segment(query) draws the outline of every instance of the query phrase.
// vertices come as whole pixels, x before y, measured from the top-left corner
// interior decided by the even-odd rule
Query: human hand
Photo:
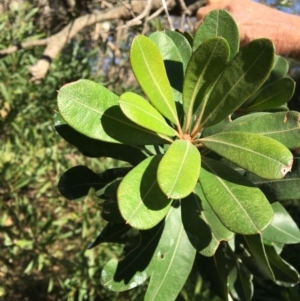
[[[295,16],[289,15],[267,6],[250,0],[208,0],[206,6],[200,8],[197,13],[197,18],[199,21],[196,26],[198,26],[207,14],[214,9],[225,9],[231,14],[237,23],[240,32],[241,44],[242,46],[254,39],[265,37],[271,39],[275,45],[277,53],[284,55],[290,54],[291,50],[286,48],[286,44],[292,25]]]

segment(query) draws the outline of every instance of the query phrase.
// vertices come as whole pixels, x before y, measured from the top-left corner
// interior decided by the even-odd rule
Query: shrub
[[[60,193],[70,200],[82,198],[93,188],[102,200],[102,218],[108,222],[89,249],[105,242],[125,244],[124,257],[118,260],[113,258],[103,267],[102,284],[114,291],[129,290],[149,280],[145,300],[174,300],[185,283],[193,266],[197,268],[201,276],[223,300],[251,300],[253,293],[252,277],[270,279],[280,285],[294,286],[300,280],[297,271],[279,256],[283,246],[300,242],[300,231],[280,201],[287,199],[299,199],[299,191],[296,182],[299,172],[299,158],[291,152],[300,148],[299,112],[288,111],[287,104],[294,91],[294,82],[286,76],[288,67],[286,60],[275,55],[273,44],[269,39],[256,39],[240,50],[237,24],[226,11],[216,10],[209,14],[193,36],[187,33],[166,31],[153,33],[148,37],[139,35],[133,40],[130,51],[130,62],[135,76],[147,98],[128,91],[119,96],[90,80],[81,80],[62,86],[58,96],[58,113],[55,118],[55,126],[59,134],[85,154],[92,157],[109,157],[130,163],[98,174],[84,166],[76,166],[65,172],[59,182]]]

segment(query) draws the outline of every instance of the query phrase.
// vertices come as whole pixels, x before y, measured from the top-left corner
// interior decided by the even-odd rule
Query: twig
[[[164,7],[163,6],[158,9],[152,14],[147,18],[147,21],[149,21],[161,14],[164,10]],[[174,0],[168,0],[166,3],[166,5],[168,5]]]
[[[165,11],[165,13],[167,17],[168,22],[170,26],[170,30],[174,30],[174,27],[168,11],[168,8],[165,0],[162,0],[162,4]]]
[[[183,14],[190,16],[191,14],[191,12],[187,7],[184,1],[185,0],[178,0],[179,3]]]
[[[147,0],[147,3],[142,13],[133,19],[127,22],[126,24],[127,26],[131,26],[141,24],[141,20],[146,17],[147,17],[151,9],[152,1],[153,0]]]
[[[121,0],[121,4],[113,7],[107,11],[95,11],[92,13],[77,18],[65,27],[59,32],[45,39],[38,40],[34,40],[23,42],[19,45],[0,50],[0,56],[8,55],[21,49],[38,46],[46,46],[42,56],[35,65],[29,68],[31,75],[31,81],[40,82],[45,76],[49,70],[51,61],[59,54],[68,41],[69,41],[84,28],[91,25],[111,20],[127,20],[137,15],[139,17],[136,17],[128,23],[139,22],[144,18],[151,20],[165,10],[171,30],[173,28],[172,21],[168,12],[168,8],[170,9],[175,7],[177,3],[177,0],[138,0],[131,0],[126,4]],[[189,8],[194,12],[207,1],[204,0],[193,0]],[[156,12],[147,17],[151,10]],[[127,23],[124,27],[128,27]],[[146,1],[148,2],[145,8]]]

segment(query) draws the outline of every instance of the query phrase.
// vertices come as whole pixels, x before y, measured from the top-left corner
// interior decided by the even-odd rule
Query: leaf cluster
[[[70,200],[85,196],[90,186],[103,193],[102,216],[108,223],[90,248],[104,242],[124,243],[133,237],[137,240],[122,260],[111,259],[103,268],[102,283],[113,291],[124,291],[149,281],[145,300],[174,300],[183,286],[196,260],[200,275],[211,283],[214,290],[223,300],[250,300],[253,294],[252,277],[269,279],[281,285],[295,285],[300,280],[297,271],[279,256],[284,244],[300,243],[300,231],[280,202],[286,198],[297,199],[298,159],[292,153],[300,147],[299,112],[288,111],[287,104],[294,91],[294,82],[286,76],[288,66],[286,60],[276,55],[271,40],[258,38],[239,50],[239,35],[236,23],[225,10],[216,10],[209,13],[195,34],[166,31],[153,33],[148,37],[139,35],[134,38],[130,50],[130,66],[145,95],[127,92],[119,96],[93,81],[81,80],[63,86],[58,93],[58,113],[55,117],[55,127],[59,134],[85,154],[92,157],[110,157],[130,163],[131,167],[113,169],[97,174],[87,168],[75,167],[64,174],[59,183],[60,192]]]

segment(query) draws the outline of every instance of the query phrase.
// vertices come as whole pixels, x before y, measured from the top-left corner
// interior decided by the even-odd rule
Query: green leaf
[[[185,113],[190,119],[193,113],[197,112],[199,107],[200,103],[206,99],[212,87],[213,87],[222,71],[227,63],[229,56],[229,46],[225,39],[221,38],[213,38],[202,43],[194,52],[187,66],[183,87],[183,105]]]
[[[162,115],[175,124],[178,124],[178,120],[174,98],[170,84],[167,75],[162,56],[159,50],[153,41],[146,37],[138,34],[134,39],[131,45],[130,54],[130,60],[132,69],[137,80],[150,101]]]
[[[197,148],[190,142],[186,140],[177,140],[172,143],[163,157],[160,163],[158,168],[157,177],[158,183],[163,192],[169,197],[167,198],[179,199],[183,198],[189,195],[193,190],[199,177],[201,160],[200,154]]]
[[[55,114],[54,122],[55,128],[58,133],[62,137],[68,142],[78,148],[80,152],[89,157],[108,157],[123,161],[129,162],[133,165],[136,165],[146,158],[146,156],[143,152],[142,153],[143,149],[137,147],[126,145],[106,142],[90,138],[78,132],[72,128],[61,118],[59,114]]]
[[[57,103],[59,111],[63,119],[73,128],[79,132],[91,138],[115,142],[114,139],[112,139],[103,134],[99,118],[100,119],[106,109],[117,104],[118,96],[113,93],[104,87],[92,81],[83,79],[65,85],[59,90]]]
[[[290,100],[294,93],[295,87],[295,82],[290,78],[282,78],[266,86],[261,90],[251,102],[251,103],[246,106],[243,106],[243,110],[248,112],[255,111],[261,111],[278,107],[285,104]]]
[[[229,301],[233,299],[229,295],[229,272],[233,267],[235,263],[235,259],[227,243],[221,243],[213,257],[205,257],[201,255],[197,256],[197,266],[201,276],[204,280],[210,284],[210,289],[215,293],[223,300]]]
[[[161,31],[153,32],[149,37],[156,45],[158,48],[164,61],[166,72],[171,85],[175,101],[182,103],[182,89],[184,72],[184,68],[181,54],[175,43],[166,33]]]
[[[280,201],[289,200],[296,200],[300,199],[300,158],[294,158],[294,162],[291,173],[288,173],[285,178],[276,180],[267,180],[250,173],[245,174],[249,180],[262,190],[269,200],[276,200]]]
[[[192,193],[187,197],[183,199],[181,203],[182,217],[182,222],[185,230],[190,241],[190,242],[197,251],[200,252],[205,249],[211,244],[213,244],[212,248],[213,248],[212,254],[209,256],[212,256],[215,252],[219,243],[215,238],[214,241],[211,230],[204,220],[203,215],[203,210],[201,207],[199,198],[196,194]]]
[[[218,154],[247,170],[257,175],[266,179],[282,179],[291,169],[293,161],[293,155],[286,147],[277,141],[268,137],[257,134],[240,132],[220,132],[218,134],[204,138],[200,140],[204,145]]]
[[[273,271],[276,281],[277,284],[281,285],[285,284],[286,285],[293,286],[297,284],[299,282],[300,278],[298,273],[294,267],[293,267],[285,261],[278,255],[273,246],[270,246],[266,245],[265,248],[266,253],[271,267]]]
[[[151,132],[139,127],[124,116],[117,104],[118,96],[113,93],[102,86],[90,80],[80,80],[66,85],[61,88],[58,95],[58,106],[59,112],[64,120],[74,129],[80,133],[91,138],[109,142],[130,144],[134,145],[153,144],[162,143],[163,139],[159,137],[156,133]]]
[[[117,168],[109,169],[104,172],[100,174],[95,173],[87,167],[79,165],[71,168],[66,171],[60,178],[58,185],[59,192],[65,197],[70,200],[78,199],[86,196],[91,188],[98,190],[104,187],[118,177],[126,175],[131,168]]]
[[[229,231],[220,221],[208,203],[199,184],[197,184],[195,188],[195,193],[193,193],[186,198],[182,200],[181,204],[182,210],[182,221],[186,232],[191,242],[198,252],[205,256],[213,256],[221,240],[230,240],[233,236],[233,232]]]
[[[193,35],[189,32],[185,31],[182,33],[178,30],[175,31],[178,32],[182,34],[187,40],[192,48],[193,45],[194,37],[194,35]]]
[[[200,203],[203,210],[202,213],[203,218],[210,228],[212,233],[212,239],[211,243],[206,247],[208,248],[203,249],[200,253],[205,256],[212,256],[216,251],[216,249],[219,245],[221,241],[228,241],[234,237],[234,233],[229,230],[222,224],[220,220],[215,213],[209,203],[205,197],[202,189],[199,182],[195,188],[195,192],[200,199]]]
[[[149,283],[149,285],[144,300],[147,301],[158,301],[175,300],[185,283],[192,268],[194,262],[196,251],[190,242],[181,222],[181,208],[175,205],[170,211],[165,221],[165,226],[158,246],[155,252],[154,263],[153,261],[154,266]]]
[[[270,74],[274,59],[274,47],[271,41],[267,39],[256,39],[247,44],[229,63],[219,78],[210,95],[201,120],[201,128],[204,126],[210,126],[219,122],[231,114],[238,108],[253,94],[261,87]]]
[[[226,130],[227,125],[230,125],[232,123],[229,117],[229,116],[223,120],[216,124],[210,127],[205,127],[201,133],[201,137],[205,137],[213,135],[218,133],[219,132],[224,130],[224,127]]]
[[[288,105],[286,104],[279,107],[267,109],[269,110],[267,111],[272,113],[273,111],[274,113],[279,112],[285,112],[289,111]]]
[[[146,159],[129,172],[120,183],[117,194],[119,207],[121,213],[126,222],[134,228],[141,229],[149,229],[155,226],[164,218],[170,207],[171,200],[167,198],[158,185],[156,177],[158,165],[162,157],[160,154]]]
[[[247,248],[251,255],[251,256],[247,255],[241,258],[244,263],[250,272],[258,277],[263,277],[263,278],[275,280],[274,274],[272,270],[265,251],[265,248],[262,242],[261,236],[259,234],[255,235],[251,235],[243,237],[246,243],[245,247]]]
[[[102,243],[108,242],[115,243],[121,243],[122,241],[122,236],[130,230],[130,226],[125,224],[126,223],[118,223],[116,224],[112,223],[108,223],[97,237],[94,242],[93,242],[87,246],[87,249],[91,249],[97,246]]]
[[[237,24],[233,18],[228,12],[224,10],[218,9],[219,10],[214,10],[207,14],[203,21],[198,28],[195,34],[193,46],[193,50],[196,50],[200,44],[209,39],[215,37],[222,37],[227,40],[230,48],[230,60],[236,55],[239,49],[240,40],[239,35]]]
[[[104,192],[99,198],[104,199],[103,205],[102,203],[101,217],[105,220],[112,223],[125,223],[125,221],[122,216],[119,209],[118,205],[117,194],[117,190],[121,181],[122,180],[117,180],[107,186]]]
[[[274,202],[272,206],[274,213],[274,217],[271,223],[262,233],[262,237],[268,241],[278,243],[287,244],[300,243],[300,231],[296,224],[289,214],[285,209],[279,202]]]
[[[252,281],[253,277],[251,273],[247,270],[241,262],[237,260],[235,263],[235,265],[231,270],[229,276],[229,285],[230,293],[233,297],[234,298],[238,300],[251,300],[253,296],[254,289]]]
[[[129,120],[122,112],[119,106],[113,106],[105,111],[101,119],[101,124],[103,129],[106,134],[120,142],[125,144],[134,145],[161,144],[165,143],[168,138],[154,132],[141,127]]]
[[[274,81],[284,77],[287,75],[289,68],[289,64],[287,60],[285,58],[278,55],[276,55],[275,58],[273,67],[269,78],[268,81]]]
[[[119,101],[119,105],[124,114],[132,121],[140,126],[152,131],[165,135],[172,137],[176,135],[177,132],[169,126],[163,116],[148,102],[142,97],[132,92],[124,92],[120,97]]]
[[[225,227],[236,233],[249,234],[253,234],[258,233],[264,229],[271,221],[273,216],[273,212],[272,208],[262,192],[246,179],[237,172],[226,166],[216,161],[203,157],[201,175],[199,179],[205,197],[212,208]]]
[[[249,114],[244,117],[235,119],[232,123],[227,124],[222,131],[236,131],[256,133],[262,135],[272,138],[278,141],[290,149],[295,149],[300,147],[300,116],[299,112],[293,111],[286,112],[280,112],[269,114]]]
[[[140,285],[150,277],[153,265],[150,264],[154,256],[156,256],[156,249],[161,236],[164,224],[160,223],[155,227],[146,231],[140,231],[141,236],[140,241],[137,247],[129,252],[125,258],[119,261],[115,259],[111,259],[104,267],[101,276],[101,280],[103,285],[111,290],[118,292],[128,290]]]
[[[183,64],[183,69],[185,73],[185,71],[189,61],[192,54],[192,49],[190,44],[187,38],[182,34],[178,32],[169,30],[164,31],[164,32],[168,37],[172,39],[172,40],[176,46],[181,56],[181,60]]]

